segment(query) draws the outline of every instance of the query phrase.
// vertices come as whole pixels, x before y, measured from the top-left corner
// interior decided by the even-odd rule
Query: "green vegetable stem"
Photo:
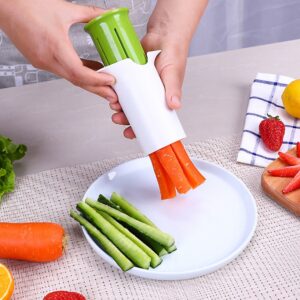
[[[87,231],[90,235],[102,248],[107,254],[111,256],[124,272],[134,267],[133,263],[103,234],[94,226],[88,221],[77,213],[71,210],[70,212],[70,216],[82,225]]]
[[[144,234],[127,225],[126,227],[127,227],[143,242],[152,249],[153,249],[155,253],[159,255],[161,257],[169,253],[173,252],[176,248],[175,244],[170,247],[167,247],[172,249],[172,251],[170,252],[168,251],[161,245]],[[143,224],[144,223],[145,223],[149,225],[153,224],[154,227],[157,227],[154,223],[145,216],[140,213],[131,203],[131,207],[138,213],[133,213],[129,214],[128,209],[127,210],[122,210],[121,207],[105,197],[104,195],[100,194],[97,200],[97,201],[101,203],[109,206],[127,214],[136,219],[141,221],[144,220]],[[111,197],[115,199],[118,194],[114,193],[113,193]],[[122,197],[124,203],[125,200],[129,205],[129,203],[126,199]],[[144,218],[142,217],[136,218],[140,215],[145,217]],[[121,206],[124,208],[124,205]]]
[[[77,209],[87,216],[98,229],[100,229],[103,234],[107,236],[107,238],[111,240],[119,249],[121,251],[137,266],[144,269],[148,269],[150,265],[151,260],[149,256],[131,240],[122,233],[101,215],[97,211],[87,204],[83,202],[77,203]]]
[[[119,221],[123,222],[134,228],[140,232],[144,234],[165,247],[169,247],[173,245],[174,241],[173,237],[157,228],[144,223],[137,220],[115,209],[101,203],[100,203],[88,198],[84,200],[88,205],[99,211],[103,211],[107,213],[111,216]]]
[[[124,212],[130,216],[144,223],[154,227],[158,228],[150,219],[143,214],[123,197],[115,192],[111,195],[110,203],[111,202],[115,205],[119,206],[123,212]],[[159,246],[160,245],[155,245],[155,241],[154,243],[150,241],[149,241],[152,245],[159,253],[161,255],[175,251],[177,249],[175,245],[175,244],[169,247],[166,247],[166,252],[162,250]]]
[[[104,212],[99,212],[103,217],[115,227],[122,233],[131,240],[147,254],[151,259],[151,267],[155,268],[156,267],[162,262],[162,259],[150,248],[138,238],[116,220],[106,213]]]

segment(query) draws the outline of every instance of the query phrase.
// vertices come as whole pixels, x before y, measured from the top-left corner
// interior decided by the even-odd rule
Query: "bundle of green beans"
[[[70,212],[71,217],[80,223],[87,231],[90,235],[102,248],[105,252],[111,256],[124,272],[135,266],[145,269],[157,267],[162,261],[162,256],[176,250],[176,248],[173,237],[162,231],[149,219],[119,194],[113,193],[109,199],[100,194],[97,201],[88,198],[83,202],[78,203],[76,207],[80,214],[72,210]]]

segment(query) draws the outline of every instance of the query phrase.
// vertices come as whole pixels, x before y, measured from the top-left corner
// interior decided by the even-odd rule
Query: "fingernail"
[[[113,79],[111,79],[108,81],[108,85],[113,85],[117,82],[116,81],[113,77]]]
[[[114,110],[118,110],[118,111],[122,109],[120,108],[119,104],[115,103],[111,103],[110,106],[111,109]]]
[[[173,104],[177,107],[179,107],[181,104],[181,102],[178,96],[172,96],[171,100],[172,104]]]
[[[115,103],[116,102],[115,98],[111,97],[107,97],[107,100],[111,103]]]

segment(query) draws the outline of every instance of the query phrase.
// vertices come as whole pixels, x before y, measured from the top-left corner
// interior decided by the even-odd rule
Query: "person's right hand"
[[[110,75],[93,71],[87,66],[91,66],[90,62],[83,62],[79,57],[73,47],[68,34],[71,26],[76,23],[87,23],[92,19],[100,15],[105,11],[99,8],[90,6],[82,6],[62,0],[0,0],[0,27],[7,35],[19,50],[29,61],[34,67],[48,71],[66,79],[76,85],[105,98],[111,103],[116,103],[118,99],[116,94],[111,87],[115,81],[114,77]],[[98,64],[93,67],[98,68],[102,65]]]

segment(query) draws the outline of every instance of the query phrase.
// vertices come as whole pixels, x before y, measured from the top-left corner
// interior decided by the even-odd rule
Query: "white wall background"
[[[300,0],[209,0],[209,4],[198,28],[191,46],[190,53],[191,56],[247,47],[283,41],[300,38]]]

